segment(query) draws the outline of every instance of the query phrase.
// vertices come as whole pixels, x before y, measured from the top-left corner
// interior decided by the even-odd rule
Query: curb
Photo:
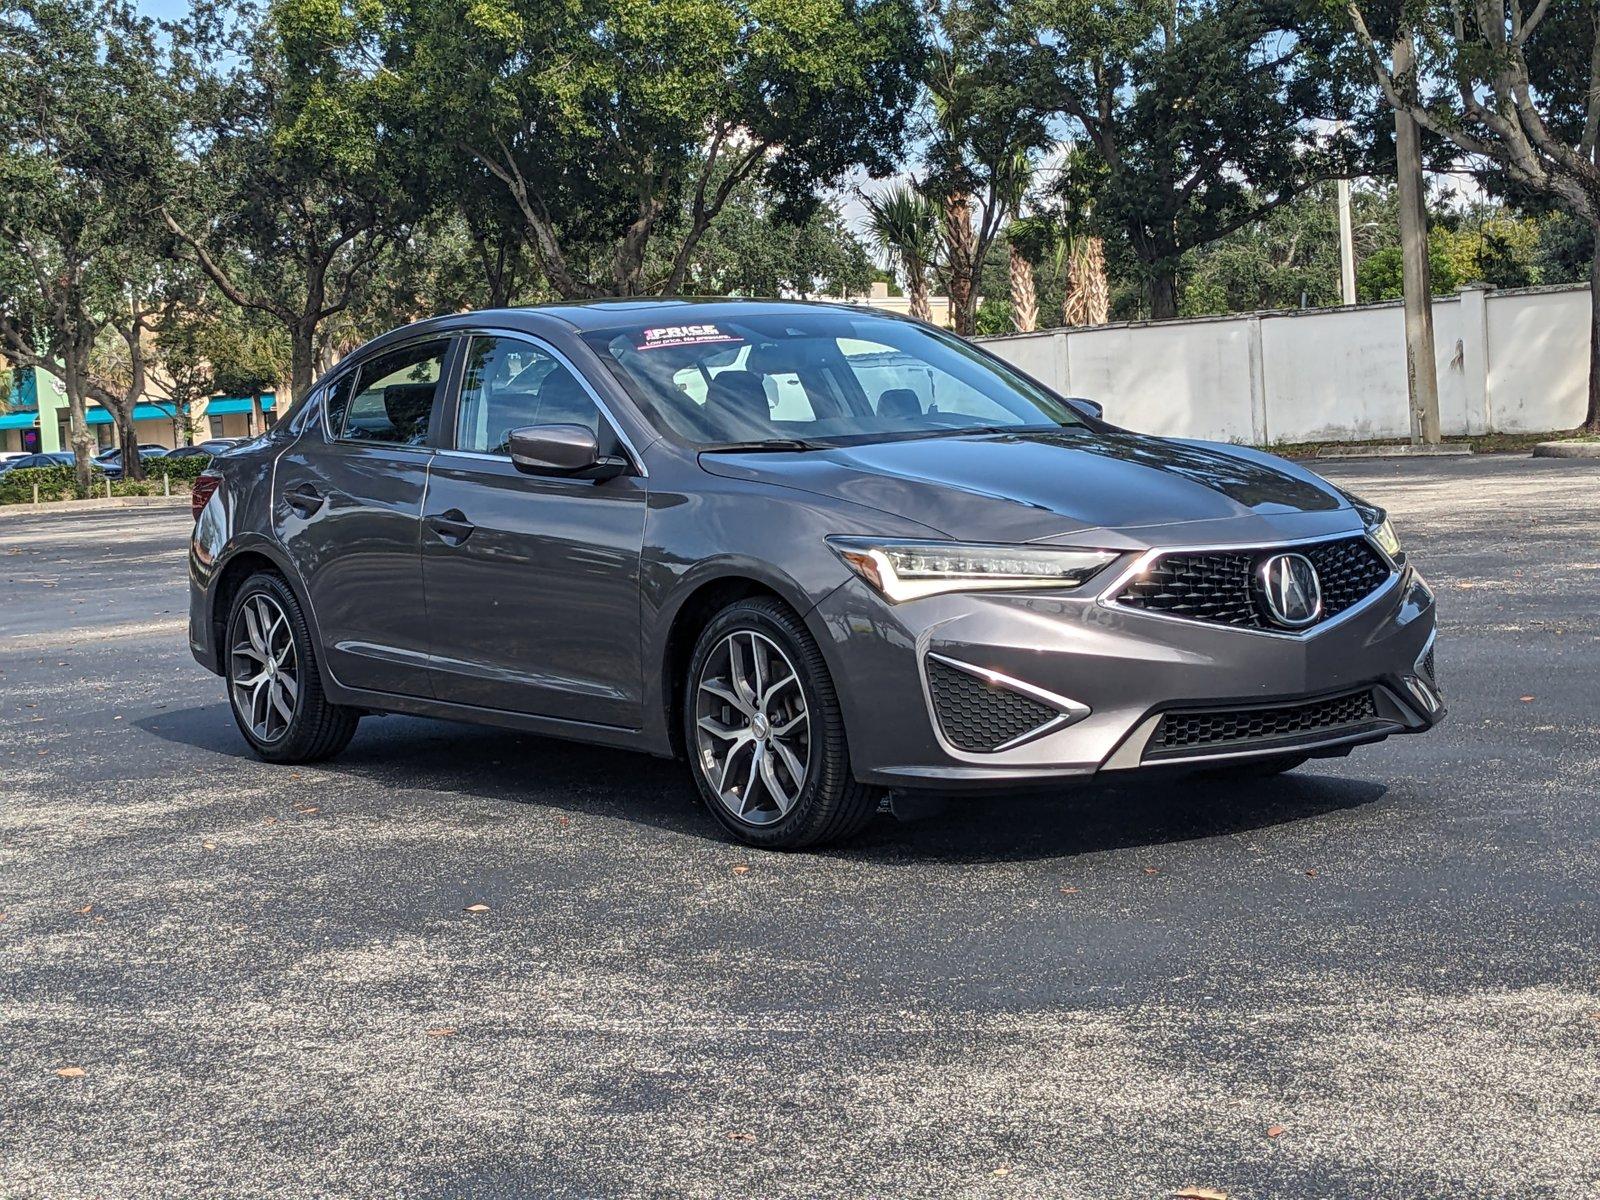
[[[1469,456],[1474,453],[1472,445],[1427,445],[1393,444],[1345,448],[1323,447],[1317,454],[1317,458],[1379,458],[1402,457],[1458,457]]]
[[[1554,441],[1535,444],[1532,451],[1533,457],[1566,458],[1589,458],[1600,459],[1600,441],[1583,442],[1579,441]]]
[[[10,515],[33,515],[56,512],[100,512],[124,509],[165,508],[186,508],[192,503],[186,491],[183,495],[161,496],[134,496],[105,499],[74,500],[0,505],[0,518]]]

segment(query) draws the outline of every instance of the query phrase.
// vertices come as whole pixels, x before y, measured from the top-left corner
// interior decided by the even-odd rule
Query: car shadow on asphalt
[[[894,816],[882,812],[857,841],[816,852],[833,857],[883,862],[923,860],[954,862],[1015,861],[1055,858],[1238,834],[1317,818],[1375,803],[1388,789],[1381,782],[1318,774],[1315,760],[1293,773],[1263,780],[1229,781],[1171,774],[1082,784],[1016,795],[961,795],[896,798]],[[699,804],[682,762],[489,727],[399,716],[369,718],[344,754],[319,767],[369,786],[454,793],[648,825],[675,834],[720,842],[729,840]],[[260,762],[247,750],[224,704],[161,711],[133,724],[163,741],[247,762],[263,771],[281,770]]]

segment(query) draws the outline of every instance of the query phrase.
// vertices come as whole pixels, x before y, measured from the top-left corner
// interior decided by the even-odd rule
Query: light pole
[[[1340,251],[1340,272],[1342,305],[1351,306],[1357,303],[1354,248],[1351,209],[1351,185],[1348,179],[1341,178],[1337,182],[1337,198]]]

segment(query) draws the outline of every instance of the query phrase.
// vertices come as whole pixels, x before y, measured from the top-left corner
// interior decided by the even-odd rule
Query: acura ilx
[[[195,658],[222,678],[242,737],[266,761],[297,764],[338,754],[368,714],[403,713],[484,723],[685,759],[708,810],[731,834],[759,847],[790,848],[842,839],[861,829],[889,790],[1006,790],[1147,770],[1179,787],[1183,770],[1267,775],[1439,722],[1434,598],[1384,512],[1294,464],[1246,447],[1139,435],[1108,424],[1095,403],[1061,396],[976,346],[930,326],[861,308],[802,303],[649,300],[482,312],[435,318],[383,335],[338,363],[265,436],[219,455],[194,488],[190,639]]]

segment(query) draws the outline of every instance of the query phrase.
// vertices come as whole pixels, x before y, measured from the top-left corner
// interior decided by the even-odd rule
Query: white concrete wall
[[[1107,326],[982,339],[987,348],[1059,391],[1100,401],[1110,421],[1128,428],[1159,434],[1254,443],[1404,439],[1409,437],[1402,308],[1392,303],[1345,308]],[[1477,288],[1434,300],[1434,319],[1442,430],[1448,435],[1565,430],[1582,423],[1587,385],[1589,298],[1586,286],[1496,292]]]

